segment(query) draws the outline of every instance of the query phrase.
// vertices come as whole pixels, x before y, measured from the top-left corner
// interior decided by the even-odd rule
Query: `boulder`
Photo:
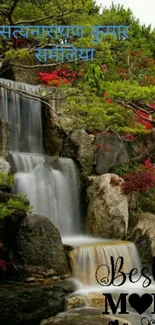
[[[121,187],[124,181],[123,179],[118,176],[114,174],[106,174],[98,176],[91,176],[88,178],[89,184],[87,191],[87,197],[88,205],[86,221],[86,230],[91,234],[98,237],[111,238],[120,239],[124,239],[127,233],[128,223],[128,203],[127,196],[123,192]]]
[[[60,312],[64,311],[65,307],[65,300],[68,294],[72,293],[75,289],[74,285],[70,281],[66,280],[67,281],[60,281],[56,283],[50,284],[43,284],[39,285],[31,284],[22,284],[1,285],[0,296],[0,324],[7,325],[38,325],[43,318],[48,318],[55,315]]]
[[[152,263],[152,257],[155,256],[155,215],[148,212],[144,212],[139,215],[139,219],[137,224],[136,225],[132,230],[131,234],[130,235],[130,240],[134,241],[136,245],[140,255],[141,260],[143,264],[148,265]]]
[[[70,137],[71,142],[72,142],[76,149],[76,158],[79,163],[81,167],[81,172],[83,177],[85,177],[89,176],[92,172],[93,167],[95,158],[94,153],[93,143],[94,139],[91,135],[88,135],[86,131],[82,129],[81,129],[73,132]]]
[[[15,241],[15,237],[19,227],[21,220],[23,220],[26,216],[26,212],[23,210],[20,209],[15,211],[12,214],[4,218],[0,218],[0,243],[4,243],[3,244],[9,251]],[[1,203],[5,204],[11,199],[13,199],[15,195],[13,194],[1,191],[0,192],[0,205]]]
[[[0,156],[8,157],[9,148],[8,143],[8,123],[5,121],[1,119],[0,120]]]
[[[51,156],[58,156],[61,154],[63,147],[63,143],[66,135],[60,124],[58,117],[54,115],[54,112],[49,110],[49,107],[46,107],[46,104],[43,111],[44,117],[43,121],[44,137],[44,145],[46,153]],[[51,102],[53,103],[50,103],[53,107],[54,110],[54,105],[57,103]]]
[[[0,157],[0,173],[9,174],[11,170],[11,168],[10,164],[6,161],[4,157]]]
[[[129,192],[127,196],[128,200],[129,213],[129,217],[128,232],[135,227],[136,223],[137,225],[138,219],[138,213],[140,206],[140,194],[141,193],[134,191],[130,193]]]
[[[94,310],[90,308],[91,309],[84,310],[86,309],[72,311],[69,313],[61,313],[57,315],[54,317],[52,317],[40,324],[45,325],[95,325],[107,325],[111,322],[116,323],[113,321],[117,320],[119,321],[119,325],[134,325],[130,323],[132,322],[126,320],[126,319],[116,316],[117,315],[112,316],[108,316],[98,315],[99,314],[94,315]]]
[[[123,164],[128,164],[130,160],[129,154],[127,150],[126,144],[115,134],[105,133],[104,135],[102,134],[97,135],[95,139],[95,144],[98,149],[97,148],[96,159],[96,163],[95,172],[100,175],[106,173],[110,172],[113,168]]]
[[[14,263],[31,266],[45,268],[45,272],[47,272],[47,269],[53,269],[60,275],[68,273],[68,266],[66,257],[63,245],[61,239],[60,235],[57,229],[48,218],[42,216],[36,215],[30,215],[23,219],[20,224],[19,228],[17,232],[11,252],[11,259]]]
[[[6,203],[9,199],[13,198],[14,195],[10,193],[6,193],[2,191],[0,191],[0,203]]]

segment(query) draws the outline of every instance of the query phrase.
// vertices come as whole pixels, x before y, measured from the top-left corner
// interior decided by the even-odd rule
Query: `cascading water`
[[[37,213],[44,216],[48,216],[59,230],[61,234],[65,236],[80,233],[80,200],[79,195],[78,172],[75,164],[71,159],[63,158],[55,159],[50,157],[17,153],[12,153],[12,164],[15,168],[16,175],[15,178],[15,191],[22,193],[27,194],[33,208],[34,213]]]
[[[42,123],[41,102],[26,98],[9,90],[0,87],[1,97],[1,117],[9,122],[10,134],[10,152],[13,169],[15,173],[15,193],[22,193],[27,195],[35,213],[46,216],[56,225],[62,235],[70,235],[80,233],[80,200],[79,191],[78,172],[75,164],[71,159],[63,158],[57,159],[41,155],[43,153],[42,128]],[[0,79],[0,83],[12,88],[15,90],[19,89],[30,94],[36,94],[40,88],[22,83],[17,83],[10,80]]]
[[[30,153],[33,152],[42,154],[43,152],[42,127],[41,102],[23,97],[18,94],[0,87],[0,93],[1,97],[0,102],[0,112],[3,119],[9,121],[10,138],[10,145],[9,143],[10,150],[18,152],[26,152]],[[38,92],[39,88],[36,86],[29,85],[24,83],[15,82],[10,80],[0,79],[0,83],[1,83],[16,90],[20,90],[27,93],[34,94]]]
[[[136,249],[134,243],[130,242],[116,241],[107,240],[107,241],[100,240],[99,242],[95,242],[90,244],[80,245],[79,247],[75,248],[71,251],[70,251],[69,255],[74,272],[74,276],[80,280],[83,283],[87,285],[96,285],[98,280],[104,278],[106,279],[108,272],[107,267],[109,270],[109,280],[112,276],[111,271],[111,265],[110,256],[114,256],[116,261],[120,256],[124,257],[125,261],[122,269],[125,273],[129,273],[132,268],[136,267],[140,272],[141,263]],[[97,276],[96,273],[97,268],[98,269]]]

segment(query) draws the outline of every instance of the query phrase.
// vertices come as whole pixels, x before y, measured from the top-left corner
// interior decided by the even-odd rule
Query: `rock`
[[[86,221],[86,230],[91,234],[98,237],[111,238],[120,239],[124,239],[127,233],[128,223],[128,202],[127,197],[122,191],[121,186],[125,180],[114,174],[105,174],[100,176],[90,176],[88,179],[90,184],[87,190],[87,197],[88,205]]]
[[[34,277],[30,277],[25,279],[25,283],[32,283],[36,282],[36,279]]]
[[[90,315],[91,312],[89,311],[92,309],[88,309],[86,314],[80,313],[84,311],[85,310],[81,310],[68,313],[58,314],[57,316],[53,317],[52,317],[44,324],[49,325],[95,325],[106,325],[111,324],[108,322],[112,321],[110,322],[117,320],[119,321],[119,325],[134,325],[130,323],[130,322],[123,318],[119,317],[115,315],[114,316],[110,316],[104,315],[106,316],[100,315]]]
[[[14,211],[11,215],[4,218],[0,218],[0,241],[10,252],[10,249],[14,243],[15,241],[16,234],[19,228],[19,225],[22,219],[23,220],[26,216],[26,212],[22,210],[17,210],[19,211]],[[6,204],[8,201],[10,199],[14,197],[14,194],[8,193],[7,193],[0,191],[0,203],[2,203]]]
[[[99,308],[103,308],[104,305],[105,307],[105,296],[104,296],[100,293],[89,293],[87,297],[87,306],[90,307]]]
[[[14,66],[11,70],[12,76],[12,78],[8,78],[6,79],[11,79],[17,82],[20,82],[29,84],[34,85],[38,85],[38,83],[37,78],[40,71],[40,68],[32,69],[31,73],[28,73],[27,69],[19,67]],[[38,64],[38,61],[36,57],[35,56],[33,57],[20,59],[20,64],[27,65],[27,66],[36,65]],[[46,69],[46,67],[44,71],[48,71]]]
[[[115,134],[106,134],[106,132],[103,136],[103,134],[98,134],[95,140],[95,144],[98,149],[96,155],[96,163],[95,172],[100,175],[106,173],[110,172],[112,168],[124,164],[128,164],[130,160],[129,154],[127,150],[127,148],[124,142]]]
[[[148,212],[144,212],[146,213],[141,213],[139,216],[139,220],[136,226],[134,227],[130,236],[130,240],[134,241],[136,245],[140,255],[140,258],[143,264],[148,265],[152,263],[152,257],[155,256],[155,215]]]
[[[128,200],[129,212],[129,220],[128,231],[132,229],[133,229],[133,227],[137,224],[138,220],[138,210],[140,207],[140,193],[135,191],[136,192],[132,192],[127,195]]]
[[[65,276],[65,279],[69,279],[71,276],[72,275],[68,273],[68,274],[63,275]]]
[[[56,274],[56,271],[53,269],[51,269],[43,275],[47,276],[45,277],[54,277],[52,276]]]
[[[63,143],[66,136],[65,132],[61,125],[60,120],[58,116],[55,112],[55,109],[58,114],[59,107],[60,106],[59,100],[51,100],[49,102],[53,108],[53,110],[50,110],[48,106],[45,103],[43,106],[43,120],[44,140],[44,146],[46,154],[50,156],[58,156],[61,154],[63,147]],[[54,92],[55,90],[51,88],[53,92],[53,96],[54,96]]]
[[[0,191],[0,203],[5,203],[11,198],[13,198],[13,194],[2,192],[4,191]]]
[[[9,150],[8,141],[8,123],[5,121],[1,119],[0,120],[0,156],[2,156],[6,158],[8,157]]]
[[[85,130],[81,129],[73,132],[70,137],[71,141],[74,145],[76,148],[76,158],[79,163],[81,167],[81,172],[83,177],[86,177],[90,175],[92,171],[94,163],[95,156],[94,155],[93,140],[91,136],[87,134]]]
[[[43,318],[46,319],[59,313],[64,311],[65,305],[65,300],[68,294],[71,294],[75,289],[74,285],[70,281],[66,280],[51,284],[27,285],[29,284],[15,285],[1,285],[0,296],[0,324],[6,325],[10,324],[11,325],[38,325]]]
[[[57,276],[53,276],[52,280],[53,278],[53,281],[58,281],[59,279],[59,277]]]
[[[6,161],[4,157],[0,157],[0,173],[3,173],[8,175],[10,173],[11,169],[11,168],[10,164]]]
[[[57,229],[48,218],[37,215],[32,215],[26,217],[20,224],[12,249],[11,256],[12,261],[18,264],[34,266],[35,267],[41,267],[42,272],[44,267],[46,273],[48,269],[53,269],[60,275],[68,272],[68,266],[66,257],[60,235]]]
[[[56,274],[56,271],[52,269],[51,270],[47,268],[47,270],[44,266],[40,266],[26,265],[27,264],[22,265],[16,264],[14,262],[14,267],[18,273],[22,275],[24,274],[24,277],[33,277],[39,281],[41,280],[39,279],[43,279],[43,281],[46,281],[47,277],[50,280],[52,280],[53,275]],[[12,254],[13,253],[9,254],[12,255]]]
[[[67,302],[67,310],[71,310],[72,309],[86,307],[101,308],[103,309],[104,304],[105,306],[105,297],[100,293],[90,293],[87,295],[79,295],[68,297]]]
[[[46,319],[45,319],[41,321],[40,325],[45,325],[46,324],[48,320]]]
[[[54,120],[47,129],[46,132],[45,142],[45,146],[47,154],[54,156],[59,156],[62,150],[63,146],[63,142],[64,134],[60,127],[54,124]]]
[[[67,300],[66,308],[67,310],[71,310],[77,308],[81,308],[86,306],[86,297],[84,296],[70,296],[72,297],[68,297]]]

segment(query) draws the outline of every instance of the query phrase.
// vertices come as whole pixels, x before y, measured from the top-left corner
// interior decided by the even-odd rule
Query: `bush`
[[[2,219],[8,216],[10,216],[18,212],[32,213],[32,206],[29,205],[29,201],[28,201],[27,197],[20,194],[18,195],[14,195],[13,198],[9,199],[7,203],[0,203],[0,219]]]
[[[149,170],[136,170],[132,172],[124,177],[125,183],[122,185],[125,192],[125,193],[129,193],[134,191],[138,191],[145,192],[155,186],[155,175]]]
[[[14,177],[13,175],[9,175],[2,173],[0,173],[0,186],[7,187],[11,189],[13,188],[14,182]]]
[[[11,215],[13,212],[13,210],[12,210],[5,205],[7,204],[1,203],[0,204],[0,219],[2,219],[6,217]]]

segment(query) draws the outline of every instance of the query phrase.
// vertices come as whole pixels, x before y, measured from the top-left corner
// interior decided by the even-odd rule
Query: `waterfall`
[[[42,130],[42,121],[41,102],[26,98],[12,91],[0,87],[0,111],[2,118],[8,121],[10,132],[10,157],[12,168],[15,174],[15,183],[14,192],[27,195],[30,202],[33,208],[33,212],[47,217],[53,222],[60,232],[64,236],[80,233],[80,203],[78,173],[76,165],[71,159],[63,158],[56,159],[53,157],[44,156]],[[39,87],[4,79],[0,79],[1,83],[16,90],[20,90],[32,94],[37,94]]]
[[[0,104],[0,112],[3,119],[9,122],[10,140],[10,145],[9,143],[10,150],[19,152],[40,153],[40,155],[43,151],[42,128],[41,103],[41,102],[24,97],[12,91],[0,87],[0,97],[1,95]],[[39,87],[0,78],[0,83],[1,83],[16,90],[21,90],[31,94],[35,94],[39,91]]]
[[[65,236],[80,233],[80,200],[79,193],[78,172],[75,164],[72,159],[62,158],[56,159],[51,157],[20,153],[11,153],[12,165],[16,173],[15,178],[15,192],[19,193],[27,194],[33,208],[33,212],[41,215],[48,216],[59,230],[61,234]]]
[[[78,171],[76,166],[72,159],[51,157],[44,155],[42,129],[42,119],[41,102],[26,98],[12,91],[0,87],[0,111],[2,118],[8,121],[10,132],[10,157],[12,168],[15,174],[15,184],[14,191],[17,193],[22,193],[28,196],[30,203],[33,207],[33,212],[42,215],[46,216],[53,222],[60,232],[64,244],[66,244],[74,276],[79,284],[79,289],[74,295],[84,292],[85,295],[89,292],[113,292],[117,296],[122,292],[139,292],[143,294],[141,283],[135,283],[132,287],[130,282],[120,287],[105,286],[103,291],[103,286],[97,283],[95,275],[97,269],[102,265],[100,270],[99,277],[102,278],[107,276],[107,269],[106,264],[111,270],[111,262],[110,257],[113,256],[115,263],[119,256],[124,257],[124,264],[121,270],[128,274],[134,268],[140,269],[140,260],[135,245],[131,242],[108,240],[83,236],[78,236],[81,232],[81,215],[79,189],[80,188]],[[39,92],[39,87],[4,79],[0,79],[1,83],[16,90],[20,90],[33,94]],[[148,288],[153,291],[152,286]],[[136,321],[135,325],[139,324]]]
[[[114,257],[115,264],[117,260],[121,255],[124,259],[124,263],[122,269],[126,273],[130,273],[131,269],[136,268],[140,271],[141,265],[138,253],[134,243],[130,242],[98,239],[98,242],[92,238],[91,241],[88,237],[88,243],[83,244],[78,247],[74,247],[68,254],[70,259],[74,275],[79,281],[86,285],[92,285],[98,284],[100,279],[107,277],[108,273],[108,267],[109,269],[109,280],[111,277],[111,263],[110,256]],[[119,262],[116,269],[119,270]],[[98,271],[96,275],[97,268]]]

